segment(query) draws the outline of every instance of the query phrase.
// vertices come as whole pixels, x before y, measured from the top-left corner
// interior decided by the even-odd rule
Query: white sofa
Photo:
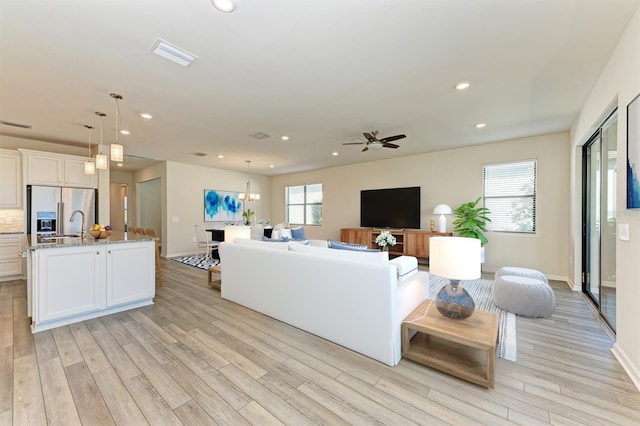
[[[236,239],[233,243],[223,243],[219,246],[222,269],[222,297],[341,345],[391,366],[396,365],[401,360],[401,321],[427,297],[429,274],[417,270],[417,259],[404,257],[389,261],[387,252],[368,253],[331,249],[294,243],[249,241]]]

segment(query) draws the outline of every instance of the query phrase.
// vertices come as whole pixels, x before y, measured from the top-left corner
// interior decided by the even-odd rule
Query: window
[[[287,218],[288,223],[292,224],[317,225],[322,225],[322,184],[310,184],[312,185],[290,186],[286,187],[286,196]]]
[[[487,230],[494,231],[529,233],[535,233],[536,227],[535,215],[536,211],[536,160],[488,165],[483,166],[484,204],[490,211],[490,217],[492,221],[487,224]]]

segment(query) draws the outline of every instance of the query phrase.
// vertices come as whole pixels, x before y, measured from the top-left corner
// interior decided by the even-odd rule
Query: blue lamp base
[[[465,319],[471,316],[475,309],[475,304],[472,298],[459,282],[459,280],[450,280],[450,283],[445,285],[438,293],[435,301],[436,307],[441,314],[447,318],[460,320]]]

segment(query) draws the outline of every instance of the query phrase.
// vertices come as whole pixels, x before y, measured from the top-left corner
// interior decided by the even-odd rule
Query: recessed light
[[[225,157],[224,156],[223,154],[219,154],[218,153],[217,158],[221,159]]]
[[[123,163],[117,163],[118,168],[119,167],[123,167]]]
[[[485,123],[479,123],[475,124],[475,127],[479,129],[482,128],[486,127],[487,124]]]
[[[140,117],[144,118],[145,119],[151,119],[154,117],[151,114],[147,113],[140,113]]]
[[[122,130],[121,128],[120,133],[124,135],[129,135],[130,133],[130,131],[123,129]]]
[[[464,90],[470,87],[470,82],[468,81],[461,81],[457,83],[456,83],[454,87],[457,90]]]
[[[237,3],[236,5],[236,0],[211,0],[211,3],[219,10],[223,12],[228,13],[232,12],[236,9]]]
[[[332,156],[337,156],[340,154],[337,152],[332,152]]]
[[[285,141],[289,140],[289,136],[284,135],[280,137],[282,138],[281,139],[284,141]]]
[[[268,168],[273,168],[276,166],[272,164],[268,166],[270,167]]]
[[[172,61],[180,65],[185,67],[189,66],[199,58],[195,55],[190,53],[164,40],[157,38],[150,48],[151,51],[164,58]]]

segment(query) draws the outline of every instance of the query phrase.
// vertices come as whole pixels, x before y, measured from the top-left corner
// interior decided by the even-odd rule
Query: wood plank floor
[[[0,283],[0,425],[112,425],[174,424],[197,425],[219,424],[292,425],[319,424],[380,424],[473,425],[477,424],[640,425],[640,394],[610,352],[612,342],[581,295],[570,291],[564,283],[552,283],[559,303],[555,314],[547,319],[517,318],[517,363],[498,359],[495,389],[487,390],[406,360],[392,368],[220,298],[219,292],[207,286],[207,272],[162,258],[163,282],[153,306],[32,334],[26,314],[26,283],[22,281]]]

